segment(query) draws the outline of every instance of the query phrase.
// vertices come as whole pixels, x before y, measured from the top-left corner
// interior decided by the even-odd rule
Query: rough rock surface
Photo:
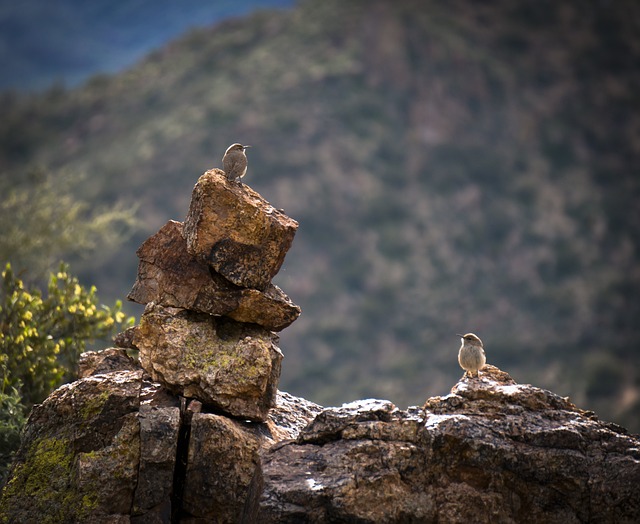
[[[297,222],[274,208],[257,193],[247,186],[228,181],[220,169],[212,169],[201,176],[194,188],[189,211],[184,223],[183,233],[187,243],[187,249],[194,257],[208,264],[227,279],[241,287],[265,289],[280,268],[291,245],[298,226]]]
[[[137,326],[131,326],[122,332],[118,333],[113,339],[114,344],[117,348],[130,349],[137,349],[133,344],[134,335],[137,330]]]
[[[586,522],[613,523],[640,522],[640,439],[577,408],[566,399],[533,386],[516,384],[509,375],[489,365],[476,378],[462,379],[447,396],[428,399],[423,407],[401,411],[385,400],[367,400],[327,409],[277,390],[282,357],[275,332],[294,320],[300,311],[269,281],[280,266],[298,225],[245,186],[228,182],[218,169],[199,178],[185,226],[171,221],[140,248],[141,266],[131,297],[147,305],[139,325],[117,336],[117,346],[139,349],[139,364],[118,348],[84,354],[80,362],[81,379],[58,389],[32,411],[8,482],[0,500],[0,522],[165,523],[314,523],[335,522],[380,523]],[[233,284],[202,264],[203,259]]]
[[[251,493],[253,483],[260,475],[260,461],[258,453],[263,438],[255,424],[243,424],[223,416],[207,413],[195,413],[191,421],[191,432],[182,509],[183,515],[206,522],[223,522],[246,521],[248,515],[254,514],[258,501],[259,493]],[[217,464],[214,469],[210,464]]]
[[[606,522],[637,522],[640,514],[640,439],[613,425],[604,423],[553,393],[527,385],[518,385],[505,373],[488,365],[477,379],[464,379],[456,385],[450,395],[428,399],[423,409],[398,410],[388,401],[365,401],[323,411],[294,441],[274,447],[263,456],[264,487],[258,522],[511,522]]]
[[[218,316],[227,316],[240,322],[255,323],[273,331],[279,331],[290,325],[300,314],[300,310],[278,287],[271,284],[267,285],[264,291],[239,287],[214,271],[207,265],[197,260],[187,252],[187,245],[182,233],[183,227],[180,222],[170,221],[154,235],[145,241],[136,253],[140,259],[136,281],[128,296],[129,300],[143,304],[154,302],[163,306],[176,307]]]
[[[269,409],[274,405],[281,367],[282,354],[276,345],[277,335],[256,325],[239,323],[229,319],[164,307],[151,303],[146,307],[134,339],[134,345],[140,349],[140,364],[153,378],[175,393],[190,398],[195,398],[233,416],[262,421],[266,420]]]
[[[144,379],[142,370],[132,371],[126,370],[90,376],[59,388],[41,405],[35,407],[30,417],[18,456],[0,502],[0,522],[164,523],[175,522],[240,522],[244,511],[249,523],[258,510],[261,476],[260,450],[270,447],[284,435],[292,438],[321,410],[319,406],[283,393],[278,394],[278,401],[266,423],[245,422],[210,413],[202,413],[171,395],[159,385]]]
[[[130,513],[135,491],[141,447],[137,444],[140,435],[137,417],[142,380],[142,370],[113,372],[107,375],[92,376],[62,387],[49,396],[42,405],[35,407],[29,419],[10,479],[5,488],[0,506],[0,520],[12,522],[123,522]]]
[[[117,370],[125,370],[134,371],[140,369],[140,365],[121,348],[110,348],[100,351],[88,351],[80,355],[79,366],[79,377],[82,378],[93,375],[102,374]]]
[[[310,523],[331,522],[461,522],[636,523],[640,514],[640,439],[575,407],[568,400],[533,386],[515,384],[506,373],[487,365],[478,378],[461,380],[447,396],[428,399],[424,407],[400,410],[386,400],[366,400],[327,409],[281,392],[265,423],[244,421],[205,411],[207,406],[174,398],[158,384],[147,381],[141,371],[117,371],[91,376],[61,387],[31,413],[18,458],[0,502],[0,522],[184,522]]]

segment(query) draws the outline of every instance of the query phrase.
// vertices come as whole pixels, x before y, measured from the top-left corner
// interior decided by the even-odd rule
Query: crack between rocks
[[[138,431],[139,455],[137,469],[135,486],[132,492],[131,504],[129,510],[129,515],[133,515],[134,513],[136,498],[139,486],[141,469],[143,448],[142,437],[142,424],[140,418],[140,409],[142,404],[141,399],[144,379],[143,378],[143,373],[140,374],[139,386],[137,395]]]
[[[186,473],[188,462],[188,455],[191,427],[191,423],[192,413],[187,409],[189,400],[180,396],[181,401],[180,412],[180,420],[177,443],[171,497],[171,524],[178,524],[181,522],[183,506],[183,498],[186,479]]]

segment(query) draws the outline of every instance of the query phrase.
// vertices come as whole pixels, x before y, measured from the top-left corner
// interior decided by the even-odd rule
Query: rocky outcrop
[[[60,388],[33,410],[9,482],[5,488],[0,505],[0,522],[154,523],[185,522],[239,522],[242,515],[255,515],[259,503],[261,471],[260,452],[282,438],[294,438],[321,408],[306,401],[283,393],[277,396],[277,403],[265,423],[253,423],[210,412],[201,412],[203,405],[195,400],[188,404],[146,377],[142,369],[93,374]],[[104,359],[113,362],[111,357],[116,350],[106,350]],[[98,359],[92,355],[93,366]]]
[[[297,222],[272,206],[257,193],[247,186],[229,183],[221,170],[215,169],[207,172],[200,178],[194,189],[189,211],[184,223],[184,235],[189,253],[210,266],[228,280],[242,287],[265,289],[279,270],[291,245],[298,226]]]
[[[455,386],[450,395],[428,399],[423,409],[400,410],[387,401],[363,401],[324,411],[292,441],[268,450],[263,457],[264,486],[259,522],[446,522],[450,523],[537,522],[636,522],[640,514],[640,440],[614,425],[603,423],[559,396],[533,386],[516,384],[507,374],[489,365],[479,379],[464,379]]]
[[[516,384],[508,375],[489,365],[477,379],[462,379],[447,396],[428,399],[424,406],[401,410],[385,400],[365,400],[327,409],[281,392],[265,422],[251,422],[209,411],[199,401],[182,401],[137,370],[115,371],[89,376],[58,390],[32,412],[18,458],[0,504],[0,517],[9,522],[41,521],[45,516],[57,522],[244,522],[248,523],[395,522],[550,522],[633,523],[640,516],[640,439],[577,408],[566,399],[533,386]]]

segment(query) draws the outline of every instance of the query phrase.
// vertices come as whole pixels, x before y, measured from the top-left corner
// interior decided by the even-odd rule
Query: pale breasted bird
[[[474,377],[479,377],[479,371],[486,363],[486,357],[482,342],[479,337],[472,333],[468,333],[464,335],[460,335],[462,344],[459,350],[458,359],[459,364],[465,371],[465,376]]]
[[[244,177],[247,171],[247,158],[245,152],[245,150],[251,146],[234,143],[226,151],[222,159],[224,172],[228,180],[233,181],[240,181],[241,178]]]

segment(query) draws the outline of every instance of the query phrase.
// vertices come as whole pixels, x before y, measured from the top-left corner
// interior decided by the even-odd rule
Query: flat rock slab
[[[248,186],[228,181],[220,169],[212,169],[201,176],[194,188],[189,211],[184,223],[183,231],[189,253],[210,266],[227,279],[241,287],[265,289],[279,270],[291,245],[298,226],[297,222],[275,208]]]
[[[186,241],[183,236],[183,226],[180,222],[169,221],[154,235],[145,241],[136,253],[140,260],[136,282],[128,296],[129,300],[143,304],[153,302],[165,306],[182,308],[218,316],[227,316],[239,322],[256,323],[270,330],[279,331],[290,325],[300,314],[300,308],[296,305],[276,286],[269,283],[263,291],[241,287],[231,282],[215,271],[189,254]]]
[[[221,317],[164,307],[153,303],[147,305],[134,339],[134,344],[139,348],[141,365],[153,378],[175,393],[190,398],[194,398],[233,416],[256,421],[265,421],[270,408],[274,406],[281,367],[282,354],[276,345],[277,335],[257,325],[241,323]]]

